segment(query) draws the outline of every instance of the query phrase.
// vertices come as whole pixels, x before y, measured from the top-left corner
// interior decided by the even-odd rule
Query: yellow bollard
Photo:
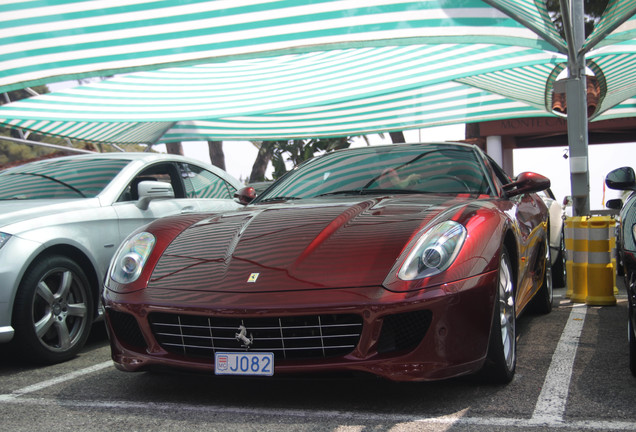
[[[564,219],[564,237],[566,261],[566,298],[571,298],[573,290],[573,262],[574,240],[574,222],[572,217]]]
[[[613,222],[609,233],[610,237],[611,257],[611,261],[613,269],[613,290],[614,296],[618,296],[619,292],[616,281],[617,276],[618,262],[616,244],[616,221],[613,217],[612,220]]]
[[[588,217],[576,217],[566,219],[566,229],[571,228],[571,239],[566,238],[566,247],[568,259],[571,259],[571,272],[569,266],[567,267],[568,275],[568,288],[571,284],[570,301],[577,303],[584,303],[587,297],[587,245]]]
[[[606,216],[591,217],[588,221],[587,282],[587,295],[585,299],[585,304],[601,306],[616,304],[616,299],[614,294],[615,278],[615,269],[612,263],[612,244],[611,239],[614,235],[614,228],[615,222],[613,218]]]

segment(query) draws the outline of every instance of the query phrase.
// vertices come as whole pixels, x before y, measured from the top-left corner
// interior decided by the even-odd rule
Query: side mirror
[[[551,183],[547,177],[533,172],[521,172],[513,182],[503,186],[504,189],[509,197],[511,197],[527,193],[532,193],[544,190],[550,187]]]
[[[176,198],[171,184],[157,181],[142,181],[137,186],[139,197],[139,199],[136,204],[138,208],[145,210],[148,208],[150,201],[157,199],[169,199]]]
[[[234,198],[236,198],[240,204],[247,205],[256,198],[256,192],[254,188],[250,186],[239,189],[234,195]]]
[[[622,167],[611,171],[607,175],[605,179],[605,183],[610,189],[621,190],[636,190],[636,176],[634,170],[630,167]]]
[[[623,206],[623,202],[622,199],[611,199],[606,202],[606,206],[608,209],[617,210],[621,210]]]

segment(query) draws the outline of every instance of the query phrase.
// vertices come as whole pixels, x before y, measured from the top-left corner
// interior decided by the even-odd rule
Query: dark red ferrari
[[[319,156],[296,168],[255,198],[251,187],[239,191],[238,198],[247,206],[233,212],[179,216],[158,220],[132,234],[120,247],[112,261],[103,297],[113,359],[119,370],[138,371],[164,366],[228,375],[273,375],[293,373],[348,371],[366,372],[397,381],[435,380],[482,371],[492,382],[510,382],[516,365],[516,318],[531,303],[544,312],[550,312],[552,301],[547,207],[534,192],[550,187],[548,178],[527,172],[512,180],[476,146],[446,143],[376,146],[343,150]]]

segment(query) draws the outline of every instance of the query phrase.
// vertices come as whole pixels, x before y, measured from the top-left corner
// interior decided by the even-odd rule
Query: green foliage
[[[52,152],[52,150],[41,147],[34,147],[21,144],[0,141],[0,166],[12,162],[33,159]]]
[[[48,148],[32,146],[13,142],[0,140],[0,166],[12,162],[37,158],[55,151]],[[33,95],[26,90],[22,89],[3,94],[0,98],[0,105],[27,98]],[[0,136],[5,136],[13,138],[22,138],[20,131],[0,126]],[[32,90],[39,94],[48,93],[48,88],[45,86],[32,87]],[[44,138],[36,136],[29,136],[28,139],[32,141],[45,142],[54,143],[51,141],[46,141]]]
[[[586,37],[589,36],[600,19],[607,6],[609,0],[584,0],[585,24],[585,33]],[[546,6],[555,25],[564,38],[562,14],[560,8],[560,0],[546,0]]]
[[[273,178],[276,179],[287,173],[287,162],[291,162],[292,166],[296,166],[317,154],[329,152],[339,149],[348,148],[351,143],[351,137],[342,137],[338,138],[313,139],[278,141],[272,141],[268,143],[273,144],[273,149],[272,164],[274,169]]]

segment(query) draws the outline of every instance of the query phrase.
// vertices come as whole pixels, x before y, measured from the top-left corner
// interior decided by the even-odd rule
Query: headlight
[[[432,276],[445,270],[452,264],[463,244],[466,237],[466,231],[465,227],[458,223],[453,221],[446,221],[435,226],[423,234],[405,260],[398,273],[398,277],[403,280],[414,280]]]
[[[130,237],[120,246],[111,263],[109,275],[111,279],[119,283],[124,284],[133,282],[138,279],[149,256],[155,244],[155,238],[152,234],[145,232],[141,232]]]
[[[11,235],[6,233],[0,232],[0,248],[4,247],[3,246],[8,240],[11,236]]]

